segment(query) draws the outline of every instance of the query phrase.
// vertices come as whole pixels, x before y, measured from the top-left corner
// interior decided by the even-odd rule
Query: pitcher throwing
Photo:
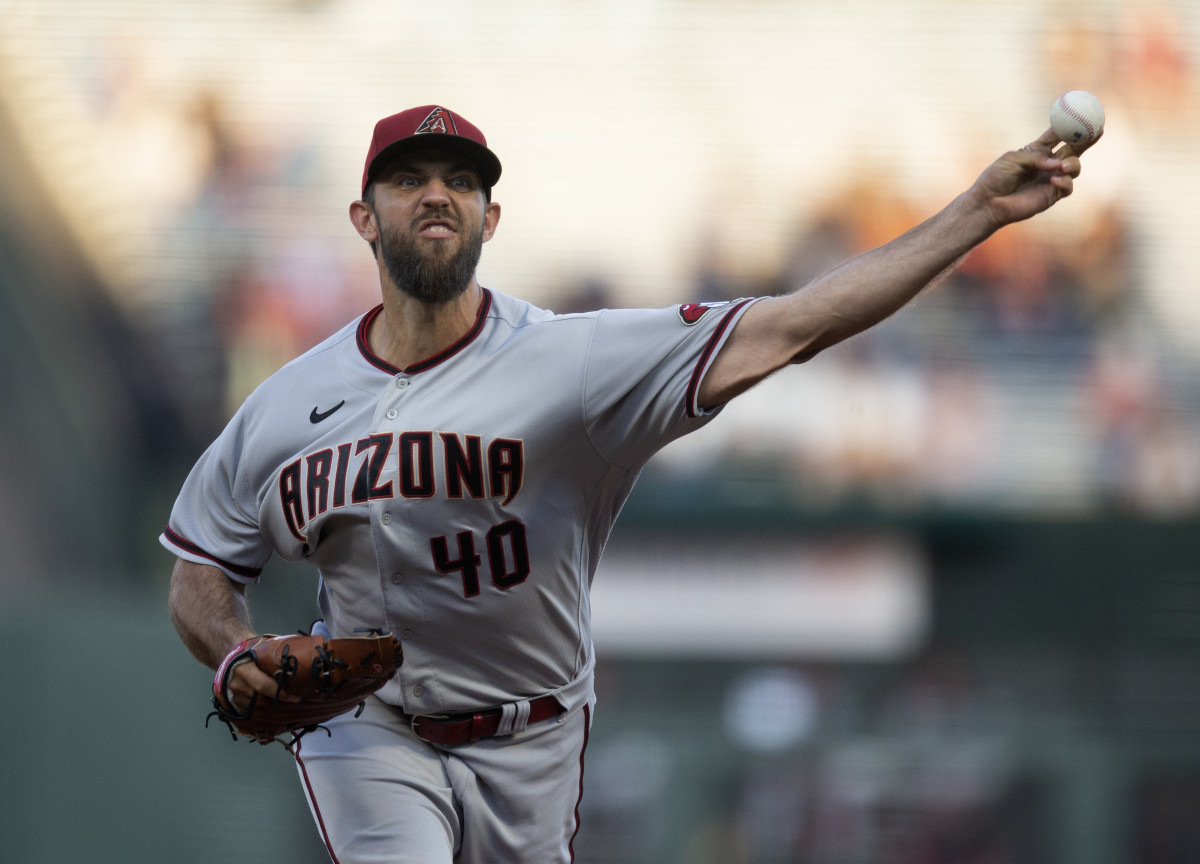
[[[190,652],[213,669],[255,632],[244,593],[273,555],[310,562],[320,570],[318,609],[332,638],[367,629],[400,636],[404,663],[358,714],[344,713],[293,746],[302,785],[332,860],[344,864],[543,864],[572,861],[594,698],[589,587],[611,528],[643,465],[665,444],[710,422],[730,400],[767,377],[885,319],[997,229],[1045,210],[1071,193],[1081,155],[1049,131],[1022,150],[1005,153],[944,210],[896,239],[851,260],[794,294],[711,304],[557,315],[479,284],[475,275],[483,244],[494,239],[502,211],[491,195],[502,168],[479,129],[444,106],[423,106],[385,118],[375,126],[351,223],[375,255],[383,302],[279,370],[252,394],[190,472],[160,541],[178,556],[169,593],[171,618]],[[274,695],[276,684],[252,663],[233,664],[226,687],[235,706]]]

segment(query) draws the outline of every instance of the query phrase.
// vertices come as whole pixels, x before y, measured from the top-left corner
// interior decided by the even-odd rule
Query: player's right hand
[[[278,697],[280,701],[299,702],[299,697],[285,692],[281,693],[275,680],[261,670],[253,662],[246,662],[237,665],[231,673],[228,683],[228,692],[237,710],[241,712],[248,710],[254,695],[259,694],[261,698],[274,699]]]
[[[1022,148],[1003,155],[984,171],[970,190],[970,197],[982,211],[990,214],[994,229],[1036,215],[1072,193],[1074,181],[1080,174],[1081,166],[1079,156],[1069,147],[1062,147],[1057,154],[1054,148],[1062,142],[1052,129],[1047,129],[1038,139]]]
[[[253,648],[263,637],[256,637],[231,649],[222,667],[227,663],[231,664],[224,676],[224,684],[227,696],[235,709],[242,714],[248,711],[256,695],[267,699],[291,702],[299,702],[299,697],[281,691],[276,681],[256,665],[248,654],[233,661],[234,656],[242,653],[247,648]],[[218,669],[218,680],[222,673]],[[213,686],[218,686],[215,680]]]

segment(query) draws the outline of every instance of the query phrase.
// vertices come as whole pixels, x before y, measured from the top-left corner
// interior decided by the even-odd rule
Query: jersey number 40
[[[485,543],[492,583],[499,588],[506,589],[523,582],[530,573],[529,555],[524,525],[516,519],[497,524],[486,532]],[[461,573],[465,598],[480,594],[479,572],[482,562],[481,556],[476,552],[476,538],[472,531],[463,531],[456,534],[458,558],[452,558],[448,538],[443,535],[430,539],[435,568],[442,574]]]

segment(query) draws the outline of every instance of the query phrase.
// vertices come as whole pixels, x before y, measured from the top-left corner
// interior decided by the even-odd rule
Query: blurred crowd
[[[997,76],[996,90],[1097,91],[1109,110],[1110,134],[1091,155],[1121,169],[1100,177],[1089,157],[1077,194],[1050,218],[1005,228],[894,318],[743,395],[702,432],[670,445],[647,471],[644,485],[705,501],[721,487],[821,511],[860,506],[896,514],[952,510],[1180,517],[1200,513],[1200,340],[1189,339],[1193,271],[1172,272],[1200,223],[1186,188],[1200,135],[1194,26],[1171,0],[1058,0],[955,4],[913,2],[939,23],[978,5],[982,28],[997,8],[1036,8],[1038,68]],[[72,23],[102,8],[88,0],[0,0],[0,107],[27,121],[26,145],[84,247],[122,316],[146,380],[137,386],[162,447],[180,451],[171,471],[184,471],[251,390],[277,368],[379,301],[373,260],[344,218],[370,128],[333,103],[389,71],[329,62],[335,37],[387,42],[392,34],[367,32],[394,4],[313,0],[203,3],[178,44],[157,43],[131,24],[119,38],[96,39],[66,25],[52,32],[48,15]],[[891,683],[856,680],[846,669],[790,668],[765,684],[773,701],[761,715],[791,717],[796,725],[771,752],[751,752],[734,740],[732,761],[717,765],[721,749],[676,723],[654,730],[661,706],[696,699],[689,716],[714,722],[712,679],[653,681],[639,698],[616,666],[601,671],[606,723],[645,707],[630,735],[611,735],[589,753],[586,840],[594,862],[651,860],[667,834],[661,798],[717,788],[723,797],[697,803],[712,815],[685,842],[686,861],[917,864],[1011,864],[1040,859],[1025,848],[1052,791],[1029,783],[1005,748],[1021,733],[1014,716],[1038,711],[977,679],[952,652],[933,651]],[[749,264],[718,218],[698,233],[675,303],[794,292],[848,257],[885,242],[930,215],[951,183],[925,183],[886,167],[838,173],[844,180],[792,201],[785,224],[772,224],[780,252]],[[484,283],[563,313],[628,304],[639,292],[594,260],[570,269]],[[229,33],[206,33],[213,19],[233,14],[244,42],[238,69],[189,79],[186,60]],[[722,4],[596,2],[565,7],[665,16],[667,7],[709,12]],[[161,478],[164,500],[147,503],[149,526],[123,526],[150,547],[181,477]],[[825,6],[866,29],[857,5],[731,3],[733,22],[758,7]],[[631,183],[630,197],[681,194],[614,170],[612,183]],[[322,110],[304,112],[280,82],[297,75]],[[458,41],[423,39],[413,75]],[[442,20],[446,10],[487,11],[484,0],[410,12]],[[1070,667],[1045,687],[1046,704],[1080,678]],[[1149,195],[1151,171],[1183,191],[1160,200]],[[502,232],[484,251],[484,269],[502,244],[539,241]],[[282,65],[291,28],[320,34],[291,46],[299,60]],[[438,92],[469,93],[481,82],[465,72]],[[967,155],[925,154],[952,173]],[[361,16],[352,29],[321,24],[341,13]],[[631,27],[622,57],[632,56],[642,32]],[[729,704],[755,703],[732,681]],[[554,24],[553,3],[527,3]],[[1047,751],[1072,738],[1056,726]],[[1195,859],[1146,854],[1145,864]],[[144,472],[131,494],[151,498]],[[387,92],[424,92],[398,79]],[[107,3],[96,27],[120,16]],[[957,69],[940,70],[952,95]],[[639,210],[647,232],[666,231]],[[1159,293],[1165,281],[1176,293],[1168,304]],[[606,247],[600,262],[626,251]]]
[[[998,233],[896,317],[744,397],[749,411],[731,410],[711,434],[724,462],[784,466],[801,497],[820,500],[866,497],[883,506],[968,503],[1018,508],[1091,509],[1099,507],[1162,513],[1190,511],[1200,499],[1200,426],[1192,377],[1194,361],[1157,338],[1136,263],[1137,240],[1128,215],[1115,201],[1067,237],[1027,222]],[[920,208],[893,195],[886,184],[874,179],[848,191],[796,238],[788,266],[769,285],[747,285],[711,271],[701,273],[699,298],[799,290],[825,269],[921,221]],[[678,447],[679,464],[718,457],[718,450],[701,443]]]
[[[1073,226],[1056,229],[1035,221],[1003,231],[966,259],[954,273],[892,321],[746,397],[706,433],[664,455],[664,469],[766,474],[781,481],[797,501],[824,504],[859,500],[884,508],[964,505],[1018,509],[1084,511],[1106,508],[1160,514],[1191,512],[1200,502],[1200,395],[1193,383],[1196,359],[1160,338],[1139,261],[1144,229],[1120,193],[1090,198],[1101,207],[1072,213]],[[224,125],[219,97],[205,93],[192,114],[208,154],[205,171],[172,234],[172,242],[195,245],[174,260],[186,266],[162,277],[176,284],[199,278],[196,313],[209,318],[222,362],[222,405],[226,413],[265,375],[373,302],[374,282],[365,250],[349,259],[303,220],[317,205],[305,196],[306,141],[292,142],[287,152],[258,152]],[[796,291],[832,265],[895,236],[928,215],[931,201],[912,195],[899,180],[882,173],[852,178],[845,188],[819,202],[799,202],[786,258],[770,272],[730,272],[715,255],[696,261],[693,289],[680,302]],[[1147,14],[1125,35],[1124,51],[1104,50],[1068,32],[1049,34],[1051,75],[1078,81],[1088,64],[1108,59],[1101,70],[1086,70],[1111,103],[1150,123],[1178,99],[1193,100],[1190,61],[1167,17]],[[561,312],[621,303],[605,272],[591,272],[549,288],[543,303]],[[197,260],[221,263],[210,272],[196,272]]]
[[[1194,384],[1198,353],[1181,349],[1146,285],[1154,231],[1119,183],[1107,183],[1064,219],[1010,227],[965,259],[959,268],[892,320],[746,395],[703,434],[668,448],[652,473],[667,480],[694,470],[772,479],[799,503],[862,502],[885,508],[967,506],[1081,512],[1109,509],[1159,514],[1191,513],[1200,503],[1200,396]],[[274,369],[377,301],[370,254],[339,219],[347,200],[345,176],[331,179],[328,131],[256,116],[245,95],[207,80],[191,86],[163,79],[150,46],[131,38],[85,55],[71,82],[84,91],[82,112],[105,157],[132,181],[114,219],[89,221],[98,257],[112,256],[122,304],[149,344],[152,355],[189,396],[178,403],[197,442],[211,437],[250,390]],[[721,259],[721,238],[698,240],[690,287],[672,302],[705,301],[798,290],[830,266],[901,233],[945,201],[886,170],[858,174],[817,200],[797,200],[780,259],[748,268]],[[1049,88],[1092,87],[1130,124],[1158,129],[1184,105],[1196,107],[1194,57],[1169,3],[1129,3],[1113,29],[1072,27],[1072,3],[1064,2],[1041,37]],[[560,311],[627,303],[610,274],[593,265],[550,284],[494,284]],[[323,4],[282,4],[269,14],[308,15]]]

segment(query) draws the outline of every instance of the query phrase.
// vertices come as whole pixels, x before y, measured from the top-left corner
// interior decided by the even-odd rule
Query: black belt
[[[457,714],[444,717],[424,715],[416,716],[405,714],[405,718],[419,738],[428,742],[441,745],[450,745],[476,741],[495,736],[499,730],[503,714],[502,709],[497,708],[471,713]],[[562,707],[554,696],[544,696],[530,701],[528,723],[534,723],[554,717],[562,712]]]

